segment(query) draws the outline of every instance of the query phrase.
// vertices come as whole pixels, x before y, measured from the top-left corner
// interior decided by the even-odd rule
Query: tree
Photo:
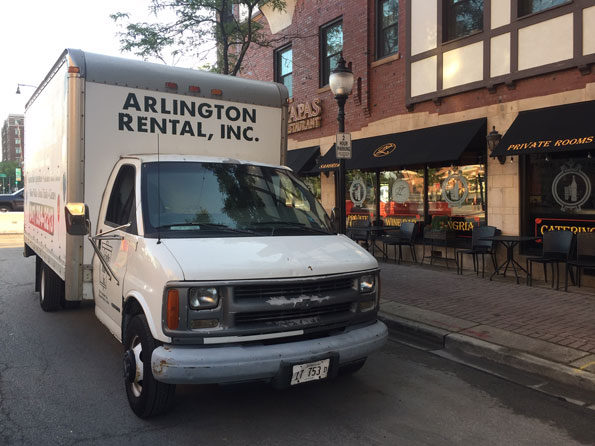
[[[225,74],[237,75],[240,71],[244,57],[250,45],[270,46],[271,42],[263,34],[261,25],[250,19],[256,8],[266,5],[275,10],[285,10],[285,0],[153,0],[149,9],[158,21],[154,23],[130,21],[130,14],[122,12],[112,13],[111,18],[118,23],[126,22],[120,36],[121,49],[135,54],[144,58],[155,57],[165,63],[168,50],[173,58],[188,56],[204,61],[205,54],[217,50],[217,61],[215,66],[206,65],[208,69]],[[168,21],[160,21],[160,16],[173,14],[174,18]],[[240,20],[240,8],[246,12],[246,19]]]
[[[7,176],[0,178],[0,188],[2,189],[2,193],[10,192],[12,189],[11,185],[17,186],[15,181],[16,177],[16,168],[19,167],[19,163],[16,161],[2,161],[0,164],[0,173]]]

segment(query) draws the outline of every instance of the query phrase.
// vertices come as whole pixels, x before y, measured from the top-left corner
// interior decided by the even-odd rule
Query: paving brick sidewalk
[[[467,272],[463,276],[457,275],[454,269],[447,270],[415,265],[401,265],[381,263],[382,295],[383,299],[502,330],[542,341],[595,354],[595,294],[586,289],[579,292],[556,291],[545,287],[528,287],[522,283],[518,285],[505,279],[497,278],[493,281],[476,277],[473,273]]]

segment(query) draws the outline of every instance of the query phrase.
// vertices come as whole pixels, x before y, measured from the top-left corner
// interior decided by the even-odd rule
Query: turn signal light
[[[167,326],[170,330],[174,330],[178,329],[179,325],[179,293],[177,289],[169,289],[167,296],[167,311],[166,320]]]

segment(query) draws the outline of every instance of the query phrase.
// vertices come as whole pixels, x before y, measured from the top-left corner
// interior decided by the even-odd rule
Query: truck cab
[[[116,164],[103,195],[96,229],[98,252],[93,261],[93,283],[97,317],[125,344],[124,364],[129,401],[141,417],[165,410],[174,384],[243,382],[252,380],[271,381],[281,387],[334,376],[342,369],[360,368],[369,353],[378,348],[386,339],[386,327],[376,320],[379,295],[378,263],[369,253],[344,236],[333,234],[327,214],[308,190],[287,168],[227,159],[193,156],[126,156]],[[157,400],[146,397],[147,392],[163,396]]]

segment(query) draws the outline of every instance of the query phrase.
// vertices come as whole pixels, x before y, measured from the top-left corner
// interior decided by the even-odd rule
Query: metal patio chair
[[[551,263],[552,269],[552,288],[554,288],[554,263],[556,266],[556,280],[557,288],[559,288],[559,264],[563,263],[567,264],[570,256],[574,234],[570,231],[549,231],[544,233],[543,238],[543,250],[541,256],[533,257],[527,257],[526,261],[527,271],[527,283],[530,287],[532,284],[533,263],[539,263],[543,264],[544,272],[544,278],[546,284],[547,282],[547,265]]]

